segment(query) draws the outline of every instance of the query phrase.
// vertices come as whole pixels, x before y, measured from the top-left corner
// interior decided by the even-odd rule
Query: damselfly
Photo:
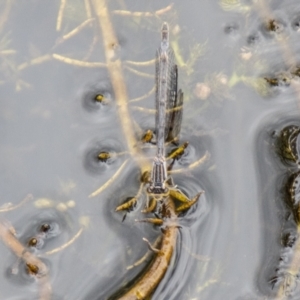
[[[182,116],[183,94],[181,90],[177,91],[178,81],[178,73],[177,66],[174,62],[174,53],[169,44],[169,29],[167,23],[164,23],[161,32],[161,44],[156,53],[156,77],[155,81],[156,87],[156,125],[157,147],[157,151],[153,163],[150,188],[148,189],[150,193],[157,194],[166,193],[167,189],[165,183],[167,176],[167,172],[165,158],[165,142],[177,138],[180,131]]]

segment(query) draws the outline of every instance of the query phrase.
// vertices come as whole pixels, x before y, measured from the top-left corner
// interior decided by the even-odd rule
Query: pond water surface
[[[298,283],[299,256],[297,222],[285,193],[288,178],[298,170],[297,161],[289,163],[278,155],[277,141],[283,128],[290,125],[299,126],[300,80],[297,71],[300,43],[300,6],[298,1],[221,1],[120,1],[107,1],[112,24],[120,45],[119,52],[129,99],[133,100],[149,93],[143,100],[129,102],[130,118],[137,137],[145,130],[154,128],[154,92],[154,65],[135,65],[127,61],[142,62],[152,60],[160,41],[160,29],[163,22],[168,22],[171,30],[170,38],[177,57],[180,84],[185,96],[180,142],[190,142],[186,152],[173,166],[184,171],[173,175],[174,182],[190,197],[204,190],[199,202],[179,218],[176,250],[166,274],[151,299],[210,299],[299,299],[300,287]],[[138,160],[129,155],[110,77],[105,67],[97,63],[106,63],[102,35],[90,1],[33,1],[21,2],[7,0],[0,3],[0,155],[0,209],[2,223],[14,228],[16,238],[27,248],[32,237],[38,237],[39,243],[30,250],[48,266],[52,299],[107,299],[122,288],[145,268],[146,262],[128,269],[149,250],[143,236],[152,242],[162,233],[159,227],[134,221],[141,218],[147,195],[143,193],[132,213],[115,212],[115,208],[138,191],[140,186]],[[25,266],[7,246],[0,242],[0,299],[41,299],[38,280],[27,272]],[[121,168],[121,172],[106,189],[93,197],[93,192],[105,184]],[[98,152],[114,153],[108,161],[97,161]],[[188,166],[206,154],[209,158],[194,169]],[[141,153],[151,159],[155,152],[149,145]],[[15,209],[8,208],[21,202],[30,193],[31,198]],[[104,103],[95,101],[95,95],[104,95]],[[50,225],[50,232],[43,233],[44,224]],[[284,242],[292,236],[293,243]],[[139,15],[131,12],[151,12]],[[136,147],[142,147],[142,142],[137,142]]]

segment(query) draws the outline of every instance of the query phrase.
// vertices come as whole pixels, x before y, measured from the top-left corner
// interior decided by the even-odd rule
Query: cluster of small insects
[[[60,231],[59,226],[56,222],[51,222],[53,223],[44,223],[37,227],[36,234],[28,240],[27,245],[36,255],[40,252],[45,245],[45,242],[50,238],[52,238],[58,235]],[[26,263],[28,273],[31,274],[36,275],[38,272],[37,266]]]

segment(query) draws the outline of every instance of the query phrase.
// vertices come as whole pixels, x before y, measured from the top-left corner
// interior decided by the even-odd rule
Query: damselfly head
[[[158,201],[159,201],[168,196],[169,194],[169,189],[166,187],[151,187],[151,186],[147,188],[147,192],[149,195],[150,196],[154,198]]]
[[[168,41],[169,39],[169,27],[167,23],[165,21],[162,26],[161,32],[162,36],[162,40],[164,41],[164,40]]]

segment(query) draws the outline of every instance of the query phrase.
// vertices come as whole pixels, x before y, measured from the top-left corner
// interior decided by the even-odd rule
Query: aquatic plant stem
[[[116,15],[126,16],[135,17],[156,17],[160,15],[164,14],[169,11],[173,8],[173,4],[171,4],[166,7],[162,9],[158,10],[154,12],[135,12],[123,10],[114,10],[112,13]]]
[[[13,4],[13,0],[7,0],[5,6],[5,7],[2,11],[1,15],[0,16],[0,31],[2,30],[4,26],[7,21]]]
[[[128,106],[128,97],[127,90],[123,74],[122,62],[118,56],[118,52],[119,44],[112,26],[106,2],[105,0],[92,0],[91,2],[97,17],[98,22],[102,32],[102,36],[104,47],[108,72],[110,77],[116,100],[119,119],[127,144],[128,149],[133,157],[138,157],[140,154],[136,146],[137,142],[134,133]],[[139,160],[139,162],[142,172],[150,168],[150,163],[147,159]]]
[[[56,27],[56,31],[60,31],[61,29],[62,22],[63,18],[64,12],[66,5],[67,0],[61,0],[61,1],[58,14]]]
[[[160,248],[148,270],[139,279],[128,292],[117,300],[138,300],[147,299],[154,291],[163,278],[167,270],[175,248],[177,239],[178,225],[176,221],[175,206],[173,201],[170,196],[166,201],[165,205],[168,211],[174,219],[174,224],[171,224],[166,227],[162,236],[161,248]]]

